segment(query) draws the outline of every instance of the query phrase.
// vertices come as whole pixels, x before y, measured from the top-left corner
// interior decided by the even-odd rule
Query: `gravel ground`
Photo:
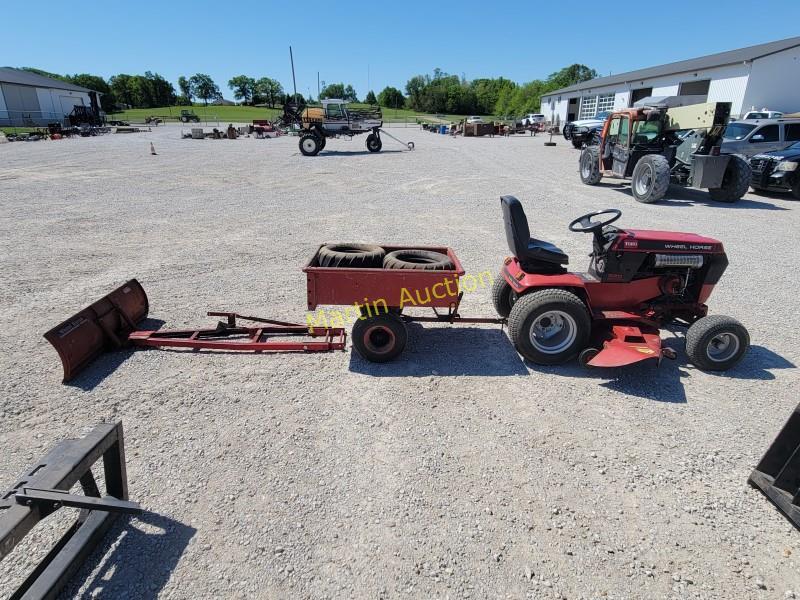
[[[745,479],[798,401],[796,302],[798,205],[786,196],[748,196],[735,205],[714,204],[704,193],[674,188],[660,205],[638,205],[622,185],[582,186],[577,175],[577,152],[562,141],[547,149],[541,137],[451,139],[410,128],[391,131],[417,143],[413,153],[386,139],[383,154],[367,154],[363,139],[332,141],[316,159],[299,155],[296,138],[181,141],[178,127],[161,127],[151,133],[0,146],[1,328],[5,351],[0,354],[0,486],[7,485],[59,439],[80,435],[101,420],[124,420],[131,496],[149,512],[120,522],[65,597],[144,598],[779,598],[800,597],[799,534],[759,493],[747,487]],[[693,231],[724,240],[731,265],[710,300],[712,312],[737,316],[749,329],[754,347],[741,365],[724,376],[699,372],[684,359],[591,373],[573,364],[548,369],[525,364],[497,326],[412,327],[407,351],[397,362],[374,366],[347,351],[316,355],[234,355],[151,350],[106,355],[69,386],[60,384],[61,364],[41,333],[129,278],[138,277],[150,297],[150,316],[174,327],[211,323],[204,311],[215,309],[303,321],[306,282],[300,268],[324,240],[452,245],[469,272],[497,271],[506,252],[498,196],[515,193],[525,205],[534,235],[563,247],[576,270],[585,268],[591,238],[566,231],[571,218],[600,207],[622,208],[621,226]],[[31,560],[66,521],[54,516],[1,564],[0,597],[13,590]],[[489,289],[465,295],[463,314],[492,316]],[[679,335],[666,332],[667,344],[683,350]]]

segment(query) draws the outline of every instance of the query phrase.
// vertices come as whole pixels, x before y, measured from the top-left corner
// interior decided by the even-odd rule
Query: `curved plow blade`
[[[47,332],[43,336],[54,346],[61,359],[64,373],[63,382],[69,381],[88,365],[93,359],[106,350],[122,348],[128,344],[128,335],[136,329],[136,325],[147,316],[149,307],[146,294],[140,283],[134,278]]]

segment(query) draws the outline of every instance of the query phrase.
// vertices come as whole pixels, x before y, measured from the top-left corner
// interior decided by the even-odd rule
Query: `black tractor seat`
[[[512,196],[502,196],[501,201],[507,242],[510,250],[519,261],[523,271],[530,273],[565,273],[566,269],[562,265],[568,264],[568,256],[552,243],[531,238],[527,219],[520,201]]]

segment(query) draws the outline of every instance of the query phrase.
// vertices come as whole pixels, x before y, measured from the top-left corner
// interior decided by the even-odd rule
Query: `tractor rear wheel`
[[[500,317],[507,318],[511,311],[513,304],[513,296],[514,292],[501,273],[499,273],[492,286],[492,299],[495,310]]]
[[[299,141],[299,147],[302,154],[306,156],[316,156],[321,150],[321,141],[315,134],[303,134]]]
[[[375,153],[380,151],[382,147],[382,142],[379,136],[373,133],[372,133],[367,136],[366,142],[366,146],[369,152]]]
[[[534,363],[545,365],[561,364],[574,356],[587,345],[591,332],[591,319],[586,306],[579,297],[569,291],[551,288],[529,293],[519,298],[512,307],[509,318],[509,333],[514,346],[523,357]]]
[[[393,313],[383,313],[369,317],[356,319],[352,329],[352,339],[354,347],[362,357],[371,362],[388,362],[401,354],[405,347],[408,335],[406,325],[398,315]]]
[[[742,198],[749,188],[752,171],[748,163],[741,156],[732,155],[729,162],[723,177],[722,186],[719,188],[709,188],[708,192],[711,198],[716,201],[730,203],[735,202]]]
[[[723,371],[731,368],[740,362],[750,345],[749,335],[745,327],[737,320],[723,315],[711,315],[699,319],[689,327],[686,336],[686,352],[691,362],[700,369],[707,371]]]
[[[579,163],[580,176],[583,183],[589,185],[595,185],[600,182],[602,177],[599,166],[599,155],[597,147],[588,146],[582,150]]]
[[[670,164],[664,156],[656,154],[651,154],[643,157],[639,160],[633,170],[631,186],[633,196],[638,201],[644,203],[655,203],[666,195],[670,182]]]

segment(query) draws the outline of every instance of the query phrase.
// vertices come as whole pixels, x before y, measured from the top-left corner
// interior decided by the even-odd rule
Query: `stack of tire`
[[[397,250],[388,253],[381,247],[376,245],[351,243],[325,245],[320,249],[317,260],[320,267],[394,269],[436,271],[452,270],[456,267],[447,255],[437,252],[413,248]],[[387,362],[397,357],[404,350],[408,336],[407,328],[398,310],[390,308],[386,313],[371,314],[366,318],[360,318],[355,321],[352,331],[353,346],[362,357],[372,362]]]

